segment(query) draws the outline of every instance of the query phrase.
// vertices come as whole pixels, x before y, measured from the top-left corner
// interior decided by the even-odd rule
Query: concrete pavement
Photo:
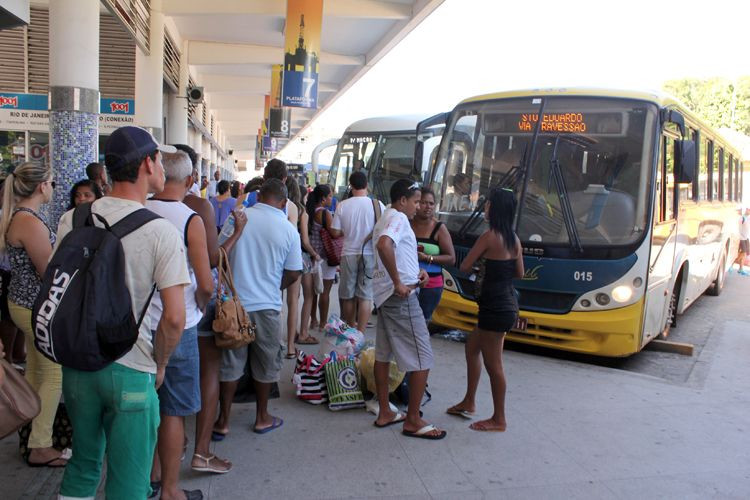
[[[383,429],[373,427],[373,416],[357,409],[335,413],[294,400],[290,379],[294,361],[285,361],[280,398],[271,402],[272,412],[286,420],[282,428],[262,436],[250,432],[254,417],[254,404],[235,405],[230,434],[224,442],[214,444],[214,452],[235,462],[233,471],[223,476],[207,476],[189,470],[190,449],[183,467],[183,488],[201,488],[209,499],[358,498],[378,497],[423,499],[540,498],[622,499],[629,498],[750,498],[750,327],[750,311],[744,306],[750,298],[750,279],[735,276],[728,280],[724,295],[711,304],[719,318],[695,360],[684,381],[534,354],[507,350],[504,358],[508,384],[508,431],[502,434],[470,431],[468,421],[445,414],[445,409],[462,398],[465,376],[462,344],[434,338],[436,366],[430,377],[431,402],[426,405],[424,417],[449,431],[444,441],[430,442],[401,436],[399,426]],[[14,437],[0,442],[2,498],[53,498],[62,471],[29,469],[16,457]],[[478,414],[482,419],[492,412],[487,376],[483,375],[479,391]],[[691,323],[702,325],[696,307],[681,318],[680,329],[689,330]]]

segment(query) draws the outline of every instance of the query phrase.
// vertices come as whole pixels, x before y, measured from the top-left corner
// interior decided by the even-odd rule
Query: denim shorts
[[[216,310],[215,303],[215,295],[207,305],[203,316],[197,326],[197,333],[198,337],[213,337],[214,333],[212,327],[213,320],[215,319],[215,314]]]
[[[167,365],[163,384],[158,390],[161,414],[168,416],[188,416],[197,413],[201,408],[200,379],[200,368],[197,335],[197,327],[192,327],[183,331],[181,339],[171,356]]]

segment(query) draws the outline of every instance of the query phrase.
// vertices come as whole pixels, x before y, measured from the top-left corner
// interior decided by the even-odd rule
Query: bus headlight
[[[626,285],[622,285],[614,288],[611,294],[613,299],[618,302],[623,303],[629,301],[633,295],[633,289]]]
[[[598,293],[595,298],[596,301],[599,305],[604,306],[608,305],[610,301],[610,296],[605,293]]]
[[[447,270],[443,269],[442,271],[443,275],[444,285],[444,290],[456,293],[459,293],[456,282],[452,276]]]

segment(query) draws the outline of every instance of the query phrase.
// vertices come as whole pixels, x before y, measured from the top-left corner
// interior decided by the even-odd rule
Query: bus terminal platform
[[[682,317],[673,337],[691,336],[710,327],[692,358],[643,351],[624,364],[635,369],[619,369],[557,355],[506,348],[504,357],[508,386],[507,402],[508,430],[504,433],[481,433],[468,429],[469,421],[445,414],[445,409],[462,399],[465,382],[463,344],[433,337],[436,365],[428,380],[433,399],[424,406],[425,418],[448,431],[446,440],[432,442],[402,437],[399,426],[380,429],[373,427],[374,416],[362,410],[334,412],[296,400],[292,383],[293,360],[285,360],[279,398],[270,402],[270,412],[285,419],[282,428],[264,435],[253,434],[254,403],[234,405],[230,434],[211,451],[232,461],[235,468],[226,475],[208,475],[190,471],[188,459],[183,462],[182,488],[202,490],[209,499],[364,498],[419,499],[609,499],[654,498],[667,499],[748,498],[750,485],[750,311],[744,306],[750,298],[746,278],[731,274],[721,298],[703,297]],[[2,499],[54,499],[57,494],[63,469],[32,469],[23,464],[17,452],[17,439],[13,436],[0,441]],[[492,412],[487,376],[483,374],[478,395],[478,416],[483,419]],[[192,451],[194,418],[188,420],[189,456]],[[372,327],[367,338],[374,339]]]

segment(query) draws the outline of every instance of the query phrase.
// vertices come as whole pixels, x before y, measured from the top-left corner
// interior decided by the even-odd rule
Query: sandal
[[[296,350],[293,353],[287,352],[285,358],[288,359],[294,359],[298,356],[298,352]]]
[[[296,343],[304,345],[310,345],[319,344],[319,341],[316,337],[309,335],[305,338],[297,338]]]
[[[207,472],[219,474],[223,474],[229,472],[232,468],[232,463],[226,460],[219,458],[212,454],[208,456],[204,456],[194,452],[191,465],[191,469],[198,472]],[[215,462],[224,463],[224,468],[220,465],[214,465]],[[195,465],[196,459],[200,461],[201,465]]]

